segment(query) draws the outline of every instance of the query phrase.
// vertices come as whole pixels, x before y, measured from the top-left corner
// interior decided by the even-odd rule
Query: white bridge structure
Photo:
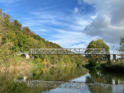
[[[124,52],[118,51],[119,50],[111,51],[112,52],[107,51],[103,48],[36,48],[32,49],[28,50],[30,51],[24,52],[19,52],[19,54],[23,55],[21,54],[28,56],[26,55],[36,55],[34,54],[43,55],[109,55],[111,60],[114,59],[116,60],[117,58],[117,56],[124,56]],[[25,58],[29,59],[27,57]]]
[[[100,54],[104,55],[103,54],[107,55],[105,54],[112,55],[114,54],[119,55],[124,55],[124,52],[116,51],[110,51],[112,52],[107,51],[103,48],[34,48],[36,49],[32,49],[27,52],[29,54],[34,54],[49,55],[60,55],[58,54],[63,55],[68,55],[77,54],[86,55],[90,54],[88,55],[93,54],[97,55],[96,54],[102,55]]]

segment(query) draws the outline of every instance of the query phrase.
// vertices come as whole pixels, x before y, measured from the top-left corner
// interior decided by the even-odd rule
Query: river
[[[97,73],[97,75],[93,73],[94,74],[88,73],[84,75],[83,75],[80,77],[74,79],[70,81],[71,84],[68,83],[68,87],[67,84],[67,83],[61,85],[60,87],[61,88],[56,88],[49,91],[43,92],[44,93],[124,93],[124,77],[122,80],[122,76],[120,79],[118,76],[113,76],[113,75],[109,73],[109,76],[107,73],[106,75],[102,73]],[[65,88],[61,87],[62,86],[66,85],[64,86],[66,86]],[[71,83],[72,82],[74,83]]]
[[[25,80],[22,78],[20,78],[14,77],[14,79],[7,74],[8,75],[4,75],[0,74],[0,93],[124,93],[124,75],[104,72],[99,71],[90,73],[83,70],[86,70],[81,68],[74,69],[64,68],[62,71],[57,69],[52,68],[47,72],[36,75],[34,75],[26,80]]]

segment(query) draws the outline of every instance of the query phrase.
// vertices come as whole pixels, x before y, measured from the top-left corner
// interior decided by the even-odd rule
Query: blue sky
[[[75,48],[82,47],[86,47],[87,44],[92,40],[96,39],[101,38],[111,45],[114,44],[113,42],[114,38],[119,39],[119,35],[122,34],[123,27],[120,24],[124,22],[119,22],[124,19],[121,15],[121,20],[117,19],[118,16],[113,16],[113,13],[121,13],[120,8],[124,9],[123,8],[118,6],[123,6],[124,4],[123,2],[120,2],[123,0],[116,0],[118,1],[112,0],[105,0],[103,3],[102,0],[0,0],[0,8],[14,19],[16,19],[20,21],[23,25],[23,26],[27,26],[34,32],[47,40],[54,42],[61,45],[63,47],[69,48],[72,47],[77,47]],[[110,34],[115,35],[116,35],[115,38],[111,37]],[[116,7],[118,8],[116,9],[111,8],[112,5]],[[116,40],[117,42],[118,44],[118,40]]]

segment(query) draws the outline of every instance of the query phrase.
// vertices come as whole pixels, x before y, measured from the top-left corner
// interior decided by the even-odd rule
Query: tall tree
[[[103,40],[99,39],[98,40],[92,41],[91,41],[87,47],[87,50],[84,52],[88,53],[92,53],[90,54],[87,54],[86,57],[90,58],[94,58],[98,60],[99,59],[108,58],[108,55],[103,54],[99,55],[101,54],[91,54],[97,52],[95,53],[98,53],[103,52],[101,51],[106,50],[104,51],[109,53],[109,47]]]
[[[122,52],[124,52],[124,37],[121,37],[120,40],[120,49],[118,49]]]

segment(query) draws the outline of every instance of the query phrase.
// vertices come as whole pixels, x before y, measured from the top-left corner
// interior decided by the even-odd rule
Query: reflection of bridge
[[[36,80],[25,80],[27,81],[21,80],[16,80],[15,83],[25,83],[28,87],[35,88],[35,87],[38,88],[61,88],[76,89],[82,89],[86,88],[87,85],[94,87],[93,86],[99,87],[100,86],[104,88],[104,87],[115,86],[120,85],[124,86],[124,83],[116,84],[118,85],[114,84],[114,82],[111,83],[113,84],[109,83],[111,84],[97,83],[96,83],[80,82],[82,81],[78,82],[80,81],[67,81],[69,82],[65,81],[50,81]]]

